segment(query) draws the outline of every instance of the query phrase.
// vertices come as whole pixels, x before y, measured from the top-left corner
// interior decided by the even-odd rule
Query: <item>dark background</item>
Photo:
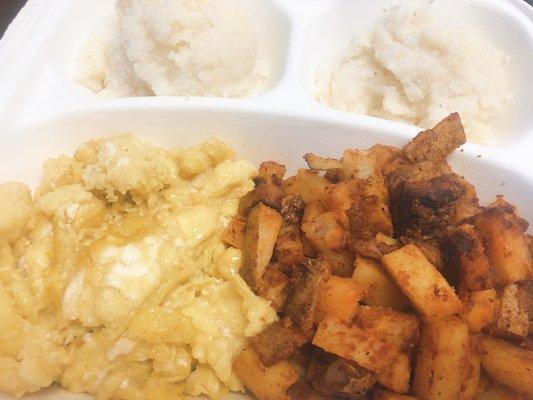
[[[15,16],[20,9],[26,2],[26,0],[0,0],[0,36],[2,36],[5,30],[11,21]],[[529,4],[533,4],[533,0],[526,0]]]

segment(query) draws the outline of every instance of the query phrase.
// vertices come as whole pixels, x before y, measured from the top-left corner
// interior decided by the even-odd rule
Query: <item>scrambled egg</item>
[[[4,183],[0,188],[0,391],[19,396],[56,383],[75,393],[88,392],[100,399],[173,399],[199,395],[217,398],[230,391],[241,391],[244,387],[232,371],[232,360],[245,346],[247,337],[253,336],[276,319],[275,311],[263,300],[253,294],[238,274],[241,257],[240,250],[224,246],[219,235],[236,212],[239,198],[253,188],[254,168],[246,161],[233,161],[233,152],[221,142],[211,141],[190,149],[163,150],[126,135],[90,141],[81,146],[72,157],[62,156],[45,162],[43,183],[32,196],[27,186],[17,183]]]

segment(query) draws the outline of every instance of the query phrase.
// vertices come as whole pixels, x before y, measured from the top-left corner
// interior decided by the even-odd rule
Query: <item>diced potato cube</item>
[[[361,285],[353,280],[348,278],[343,278],[332,275],[324,284],[319,295],[318,306],[318,318],[319,320],[327,316],[335,317],[341,320],[348,321],[352,320],[356,312],[358,303],[365,293],[365,288]]]
[[[221,236],[221,240],[229,245],[239,249],[243,248],[245,232],[246,224],[246,218],[239,215],[233,217]]]
[[[482,240],[480,236],[472,225],[464,224],[452,232],[447,239],[447,249],[451,257],[457,264],[459,268],[459,277],[461,284],[461,290],[472,291],[478,291],[493,288],[494,270],[485,254]]]
[[[533,396],[533,351],[528,350],[517,347],[503,340],[486,335],[480,338],[481,348],[481,360],[484,370],[496,381],[507,386],[516,392],[528,396]]]
[[[402,395],[392,392],[380,389],[375,389],[373,393],[372,400],[417,400],[417,398],[410,396],[406,395]]]
[[[354,255],[350,252],[346,250],[324,250],[319,253],[319,258],[326,260],[331,264],[331,270],[332,274],[342,277],[351,277],[354,269]]]
[[[507,388],[501,386],[499,387],[492,387],[485,390],[478,394],[475,400],[525,400],[522,396],[514,392]]]
[[[280,214],[271,208],[262,204],[258,204],[250,212],[247,219],[243,248],[243,261],[241,271],[240,271],[243,278],[253,290],[259,290],[260,282],[265,270],[271,259],[278,234],[282,224],[282,218]]]
[[[270,367],[266,367],[262,364],[258,355],[251,349],[246,349],[239,355],[235,359],[233,363],[233,369],[236,374],[242,381],[247,388],[260,400],[291,400],[287,393],[287,389],[293,384],[299,380],[300,376],[298,372],[294,369],[288,361],[282,361]]]
[[[296,175],[287,179],[282,183],[282,187],[284,195],[299,195],[307,203],[320,201],[329,183],[326,179],[322,177],[315,172],[307,169],[300,169]]]
[[[304,257],[303,240],[303,236],[298,226],[294,225],[285,225],[280,229],[275,248],[275,257],[278,262],[288,265],[293,265],[299,263]]]
[[[286,168],[285,166],[274,161],[266,161],[261,163],[258,173],[259,179],[264,182],[270,184],[277,186],[281,186],[283,178],[286,172]]]
[[[377,381],[383,386],[399,393],[407,393],[410,388],[411,369],[410,358],[407,353],[401,353],[397,359],[394,362],[377,373]]]
[[[340,160],[335,159],[327,157],[321,157],[316,155],[312,153],[306,153],[303,158],[307,163],[310,169],[321,171],[325,171],[333,169],[338,169],[342,168],[342,164]]]
[[[480,332],[485,327],[491,324],[494,320],[498,311],[499,303],[497,292],[494,288],[485,290],[467,293],[463,298],[463,307],[462,318],[468,325],[471,332],[476,333]]]
[[[468,326],[457,318],[454,317],[423,326],[420,340],[418,356],[414,374],[413,387],[414,393],[423,400],[455,400],[460,399],[461,392],[465,381],[469,341]]]
[[[508,204],[488,208],[474,218],[474,223],[483,238],[486,254],[490,262],[495,268],[495,280],[497,284],[502,286],[526,279],[530,276],[532,267],[532,259],[525,235],[521,230],[518,218],[514,213],[514,208]]]
[[[362,198],[351,206],[346,212],[349,220],[350,230],[354,235],[361,238],[372,237],[379,233],[391,236],[393,231],[392,221],[388,206],[383,199],[375,195],[370,195]]]
[[[336,318],[328,317],[321,321],[312,343],[327,351],[353,361],[370,370],[377,372],[394,362],[402,351],[415,343],[418,337],[418,320],[415,316],[377,307],[361,307],[353,323],[349,324]]]
[[[525,338],[529,332],[529,318],[525,302],[521,295],[519,285],[517,284],[512,284],[504,287],[501,294],[500,301],[500,305],[494,325],[492,327],[492,332],[500,336],[512,338]]]
[[[365,297],[361,301],[365,304],[372,306],[388,307],[399,311],[404,310],[410,306],[409,301],[394,282],[389,277],[379,261],[374,260],[362,257],[357,257],[355,263],[352,279],[365,287],[366,291]]]
[[[388,273],[393,277],[400,288],[427,322],[431,322],[448,317],[461,311],[462,306],[460,301],[453,289],[435,267],[430,263],[419,249],[413,245],[409,245],[386,255],[382,258],[382,262]]]
[[[343,249],[345,242],[345,231],[342,224],[337,216],[334,212],[326,212],[319,215],[315,218],[302,224],[302,229],[306,236],[317,249],[322,250],[332,249],[334,250]]]

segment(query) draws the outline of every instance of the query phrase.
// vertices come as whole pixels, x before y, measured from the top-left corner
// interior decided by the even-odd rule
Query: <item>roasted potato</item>
[[[468,324],[470,332],[479,333],[484,328],[490,325],[495,320],[499,307],[499,301],[497,293],[495,289],[489,289],[475,292],[468,292],[462,296],[463,310],[461,316],[464,321]]]
[[[416,343],[418,336],[418,320],[415,316],[377,307],[361,307],[352,325],[336,318],[326,317],[319,325],[312,343],[317,346],[327,351],[353,361],[370,370],[377,372],[394,362],[403,350],[412,346]]]
[[[413,383],[413,391],[421,400],[453,400],[462,399],[462,390],[466,383],[467,373],[467,364],[469,348],[469,341],[468,326],[458,318],[453,317],[423,326],[420,341]]]
[[[278,234],[282,224],[282,217],[278,212],[269,207],[262,204],[259,204],[252,208],[247,218],[243,248],[243,260],[240,272],[242,277],[253,290],[257,291],[261,283],[261,280],[266,268],[270,261],[273,253]]]
[[[411,369],[411,361],[408,353],[405,352],[400,354],[396,360],[388,366],[379,371],[376,376],[377,380],[381,385],[394,391],[395,392],[404,394],[409,392],[410,387]]]
[[[282,186],[284,196],[291,195],[299,195],[305,203],[317,202],[321,200],[329,183],[326,179],[322,177],[313,171],[305,169],[300,169],[296,175],[283,181]]]
[[[258,175],[258,179],[261,183],[265,183],[274,185],[280,187],[282,183],[286,170],[285,166],[274,161],[266,161],[261,163],[259,168]]]
[[[301,221],[304,212],[305,204],[301,196],[297,195],[291,195],[289,196],[285,196],[282,200],[282,207],[280,213],[286,222],[291,225],[299,225]]]
[[[400,311],[407,309],[410,305],[409,301],[396,284],[392,281],[379,261],[374,260],[362,257],[357,257],[355,263],[355,268],[353,272],[352,279],[365,287],[365,295],[361,302],[367,305],[374,306],[388,307]]]
[[[446,240],[446,247],[448,256],[459,268],[460,291],[479,291],[492,288],[494,287],[494,276],[495,272],[487,257],[486,257],[481,237],[473,225],[463,224],[449,234]]]
[[[516,339],[525,338],[529,332],[529,319],[524,297],[521,293],[521,287],[517,284],[506,285],[502,290],[499,303],[500,305],[493,325],[492,326],[491,333],[501,336]]]
[[[242,249],[244,244],[244,240],[246,225],[246,218],[239,215],[237,215],[232,218],[230,222],[222,234],[221,239],[223,241],[227,244],[238,249]]]
[[[274,251],[275,260],[283,264],[292,265],[297,264],[302,261],[304,257],[303,236],[299,226],[286,224],[281,227],[278,235]]]
[[[346,250],[322,250],[318,257],[321,259],[327,260],[331,266],[331,270],[332,274],[341,277],[349,277],[352,275],[354,268],[354,255],[350,252]]]
[[[381,198],[376,195],[369,195],[362,198],[352,204],[350,208],[345,211],[348,218],[350,230],[356,237],[363,238],[369,238],[373,237],[378,233],[382,233],[390,236],[393,232],[393,226],[391,217],[388,206]]]
[[[282,361],[270,367],[264,366],[259,357],[252,349],[246,349],[239,355],[235,359],[233,363],[233,369],[236,374],[250,391],[260,400],[290,400],[287,390],[289,387],[299,380],[300,376],[298,372],[294,369],[288,361]]]
[[[342,168],[342,163],[340,160],[332,158],[322,157],[316,155],[312,153],[308,153],[303,156],[310,169],[320,171],[324,171],[338,169]]]
[[[316,248],[320,250],[338,250],[344,248],[346,241],[346,233],[342,224],[342,223],[334,212],[324,212],[312,219],[303,223],[302,226],[302,230],[313,245]]]
[[[486,254],[490,263],[495,267],[495,281],[497,285],[503,286],[527,279],[531,277],[532,259],[526,238],[521,229],[520,222],[514,211],[513,207],[507,203],[500,203],[488,208],[473,218],[474,225],[476,226],[483,240]]]
[[[400,288],[422,316],[426,322],[431,322],[448,317],[461,311],[462,307],[461,303],[453,289],[433,265],[428,261],[420,250],[415,245],[409,245],[386,255],[382,259],[382,263],[387,271],[394,279]]]
[[[373,393],[372,400],[417,400],[417,398],[410,396],[406,395],[402,395],[392,392],[386,390],[378,389],[377,389],[373,391]]]
[[[481,349],[481,362],[484,370],[496,381],[510,388],[516,392],[528,396],[533,396],[533,351],[528,350],[517,347],[506,341],[492,337],[484,334],[480,339]]]
[[[318,319],[320,320],[326,317],[334,317],[344,321],[351,321],[356,313],[358,303],[365,294],[365,288],[355,281],[349,278],[343,278],[331,275],[323,285],[319,294],[318,307]]]

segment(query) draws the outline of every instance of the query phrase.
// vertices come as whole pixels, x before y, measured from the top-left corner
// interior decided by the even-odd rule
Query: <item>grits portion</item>
[[[129,135],[90,141],[79,148],[73,157],[62,156],[45,161],[43,183],[32,196],[27,186],[19,183],[0,184],[0,360],[0,391],[18,396],[44,388],[56,382],[74,393],[88,392],[100,399],[173,399],[202,394],[215,399],[230,391],[243,391],[243,386],[231,369],[232,360],[245,346],[246,341],[276,319],[276,313],[267,302],[255,296],[238,273],[242,253],[221,243],[220,234],[236,211],[239,198],[253,188],[254,169],[247,161],[234,161],[232,151],[222,143],[213,140],[192,148],[167,151],[141,142]]]
[[[384,118],[429,128],[452,112],[458,112],[461,116],[468,139],[481,144],[493,145],[498,143],[497,131],[493,129],[498,119],[503,116],[511,98],[507,71],[508,57],[477,29],[454,22],[447,14],[445,2],[434,2],[426,0],[412,0],[401,2],[387,9],[368,34],[354,37],[340,59],[318,71],[316,78],[315,97],[324,104],[342,110]]]

